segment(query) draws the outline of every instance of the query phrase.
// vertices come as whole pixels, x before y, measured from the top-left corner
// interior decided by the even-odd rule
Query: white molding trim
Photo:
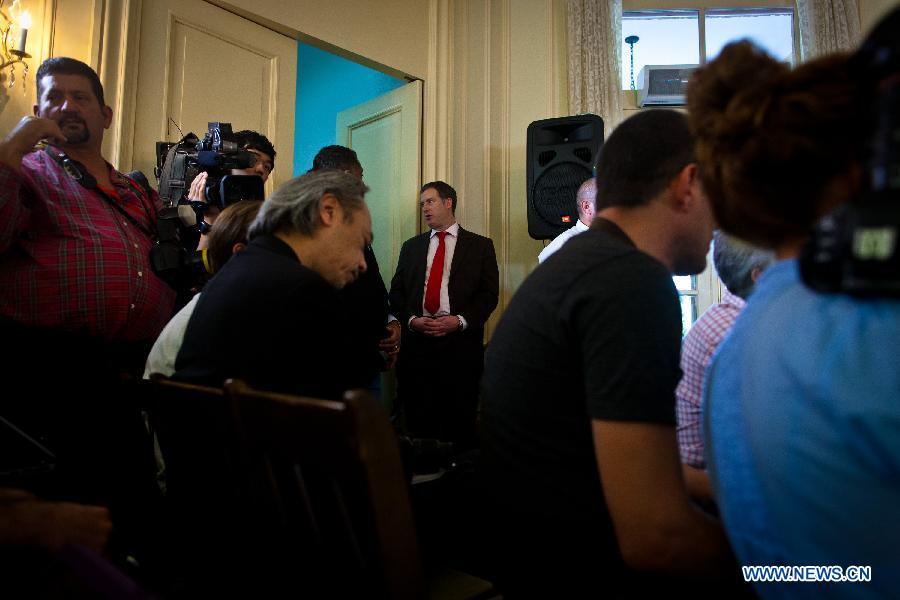
[[[449,16],[450,0],[430,0],[428,31],[429,38],[427,78],[425,83],[422,181],[445,180],[450,172],[452,142],[449,137],[449,128],[451,115],[453,62],[452,55],[452,22]]]
[[[100,41],[99,56],[100,75],[106,89],[108,104],[113,108],[113,121],[105,140],[109,161],[121,171],[130,171],[133,164],[133,143],[140,40],[140,27],[142,0],[121,0],[121,2],[105,2],[103,14],[103,36]],[[151,180],[152,173],[144,173]]]
[[[452,132],[449,142],[449,155],[456,159],[451,161],[453,171],[447,175],[453,179],[448,181],[462,198],[463,202],[459,203],[455,216],[457,220],[471,230],[473,226],[465,219],[471,205],[467,181],[470,146],[468,138],[469,105],[468,107],[469,89],[468,75],[470,66],[469,37],[469,0],[453,4],[460,7],[461,18],[457,20],[455,12],[451,14],[452,21],[450,28],[454,34],[453,39],[467,40],[465,44],[452,44],[454,53],[451,59],[453,63],[453,89],[449,89],[450,106],[448,112],[452,117],[448,129],[448,133]],[[459,47],[459,55],[455,54]]]
[[[116,9],[110,6],[116,2],[111,3],[104,0],[93,0],[91,7],[92,13],[90,43],[91,47],[90,54],[90,64],[95,66],[99,74],[103,68],[103,58],[105,58],[106,35],[109,30],[106,26],[105,21],[110,11]]]
[[[557,63],[558,51],[557,18],[556,20],[557,13],[556,0],[547,0],[548,16],[547,20],[548,26],[548,40],[547,53],[549,58],[548,63],[548,81],[551,85],[551,89],[548,95],[548,101],[547,114],[552,117],[560,115],[561,108],[560,87],[557,83],[558,79],[559,67]]]
[[[423,183],[431,179],[436,170],[436,136],[434,132],[437,120],[437,62],[437,24],[438,4],[440,0],[430,0],[427,26],[428,46],[426,77],[423,93],[423,126],[421,179]]]
[[[57,0],[45,0],[43,3],[43,22],[45,25],[40,46],[41,53],[34,62],[36,72],[38,67],[43,61],[52,56],[54,39],[56,28]]]
[[[491,105],[492,91],[491,86],[492,78],[491,67],[492,63],[491,8],[490,2],[482,2],[483,7],[484,39],[482,54],[484,58],[482,76],[483,94],[482,98],[483,110],[482,130],[483,134],[482,159],[482,186],[484,235],[490,238],[492,229],[491,216],[492,212],[491,191],[491,122],[492,114]]]
[[[503,72],[500,77],[502,82],[502,115],[500,137],[502,141],[500,153],[501,167],[501,196],[502,208],[501,245],[501,275],[502,283],[500,291],[500,313],[495,312],[496,318],[504,311],[508,304],[512,285],[509,266],[511,226],[510,185],[511,172],[510,167],[510,152],[511,138],[510,134],[511,104],[510,92],[511,58],[511,19],[510,0],[499,0],[502,4],[503,26],[502,40],[503,48]]]

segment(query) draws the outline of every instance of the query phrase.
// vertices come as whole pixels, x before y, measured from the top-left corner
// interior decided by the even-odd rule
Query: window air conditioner
[[[669,106],[684,105],[686,101],[686,90],[688,82],[693,72],[699,66],[695,64],[682,64],[680,65],[646,65],[641,69],[639,74],[640,88],[638,105],[642,107],[647,106]]]

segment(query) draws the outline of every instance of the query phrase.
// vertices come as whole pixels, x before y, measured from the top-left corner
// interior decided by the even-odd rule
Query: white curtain
[[[853,51],[860,41],[860,26],[857,0],[796,0],[799,21],[801,48],[801,59],[805,60],[840,51]]]
[[[568,60],[568,84],[570,113],[574,114],[593,113],[603,117],[606,135],[623,119],[621,96],[621,55],[622,33],[621,25],[622,11],[621,0],[567,0]]]

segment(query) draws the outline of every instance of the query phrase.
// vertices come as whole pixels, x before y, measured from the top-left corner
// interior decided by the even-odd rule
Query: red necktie
[[[433,315],[437,313],[440,307],[440,295],[445,259],[445,241],[446,231],[441,231],[436,233],[439,238],[438,245],[433,259],[431,269],[426,287],[424,306],[427,311]]]

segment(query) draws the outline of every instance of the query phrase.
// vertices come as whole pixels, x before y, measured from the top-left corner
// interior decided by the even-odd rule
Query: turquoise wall
[[[358,64],[302,42],[298,43],[297,80],[293,172],[295,176],[306,172],[312,165],[312,160],[320,148],[335,143],[335,124],[337,112],[364,102],[403,85],[405,81]]]

